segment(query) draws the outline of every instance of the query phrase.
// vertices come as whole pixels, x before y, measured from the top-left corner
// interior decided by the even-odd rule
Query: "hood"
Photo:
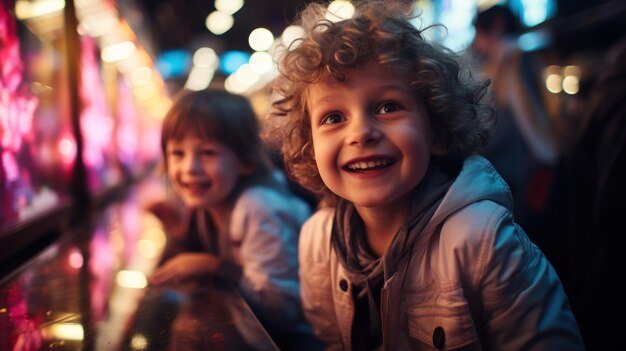
[[[459,174],[444,197],[441,203],[435,212],[429,224],[426,226],[425,231],[429,232],[437,226],[453,213],[473,203],[483,200],[491,200],[507,208],[512,211],[513,207],[513,199],[508,186],[495,169],[490,162],[483,157],[478,155],[470,155],[464,162],[461,170]]]

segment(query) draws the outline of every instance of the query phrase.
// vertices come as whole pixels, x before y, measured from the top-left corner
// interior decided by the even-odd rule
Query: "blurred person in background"
[[[626,179],[626,100],[626,37],[622,37],[608,52],[601,74],[592,85],[580,116],[578,133],[571,138],[574,142],[564,150],[555,170],[553,191],[550,202],[546,234],[549,241],[546,254],[550,257],[563,282],[585,341],[589,350],[612,350],[623,349],[623,340],[619,337],[623,331],[623,323],[607,322],[624,315],[623,293],[621,279],[626,276],[625,260],[626,246],[626,221],[623,212],[626,207],[626,188],[623,183]]]
[[[516,42],[521,28],[518,18],[505,5],[496,5],[477,13],[474,23],[476,33],[472,48],[483,68],[484,74],[492,81],[490,93],[498,115],[498,121],[492,137],[481,153],[489,159],[508,184],[514,197],[514,211],[516,219],[524,227],[531,239],[542,246],[542,239],[538,232],[544,209],[554,163],[558,155],[558,140],[555,126],[550,117],[548,101],[542,93],[538,74],[542,67],[537,57],[522,51]]]

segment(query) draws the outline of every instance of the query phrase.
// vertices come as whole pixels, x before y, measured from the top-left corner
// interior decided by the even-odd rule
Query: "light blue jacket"
[[[240,292],[256,314],[271,327],[277,330],[305,332],[310,329],[302,314],[298,276],[298,237],[301,224],[312,214],[306,203],[293,195],[263,186],[254,186],[245,190],[238,198],[231,213],[229,228],[231,254],[234,261],[242,267],[242,275],[237,284]]]
[[[471,156],[466,160],[462,170],[416,243],[411,255],[402,261],[397,272],[385,282],[382,294],[381,311],[384,350],[428,350],[432,349],[499,350],[584,350],[578,327],[559,279],[547,259],[514,221],[511,213],[512,199],[507,186],[488,161],[479,156]],[[333,208],[324,208],[315,213],[303,226],[299,242],[301,291],[305,314],[313,326],[315,334],[332,349],[350,350],[354,306],[349,278],[332,249],[330,237],[334,213]]]

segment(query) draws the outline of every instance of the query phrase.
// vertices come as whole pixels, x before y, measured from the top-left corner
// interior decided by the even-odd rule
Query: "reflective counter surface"
[[[144,181],[133,189],[124,199],[109,206],[87,224],[64,234],[61,238],[23,266],[0,281],[0,350],[28,351],[33,350],[277,350],[275,344],[245,302],[233,287],[210,281],[199,284],[157,289],[147,286],[147,277],[156,266],[166,238],[160,221],[143,208],[162,191],[158,181]]]

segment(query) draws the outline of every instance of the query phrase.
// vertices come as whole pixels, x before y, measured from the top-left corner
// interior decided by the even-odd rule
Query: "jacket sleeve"
[[[485,324],[486,342],[491,344],[489,349],[514,350],[582,350],[584,347],[576,321],[571,311],[568,300],[557,274],[542,252],[530,241],[522,229],[514,222],[512,214],[501,206],[487,220],[487,232],[482,238],[483,265],[479,266],[478,290],[483,304],[483,315]]]
[[[332,223],[333,213],[328,207],[317,212],[303,225],[300,236],[299,250],[301,292],[302,303],[306,319],[310,322],[313,327],[314,335],[326,345],[326,350],[342,350],[340,330],[335,312],[335,305],[332,290],[332,275],[330,253],[330,234]]]
[[[301,308],[299,293],[297,250],[298,235],[302,223],[309,214],[308,207],[302,203],[296,202],[286,204],[287,200],[276,194],[257,196],[246,196],[239,199],[232,214],[231,231],[232,246],[239,247],[239,260],[242,267],[242,275],[237,284],[241,294],[261,320],[272,328],[278,330],[293,330],[304,321]]]

